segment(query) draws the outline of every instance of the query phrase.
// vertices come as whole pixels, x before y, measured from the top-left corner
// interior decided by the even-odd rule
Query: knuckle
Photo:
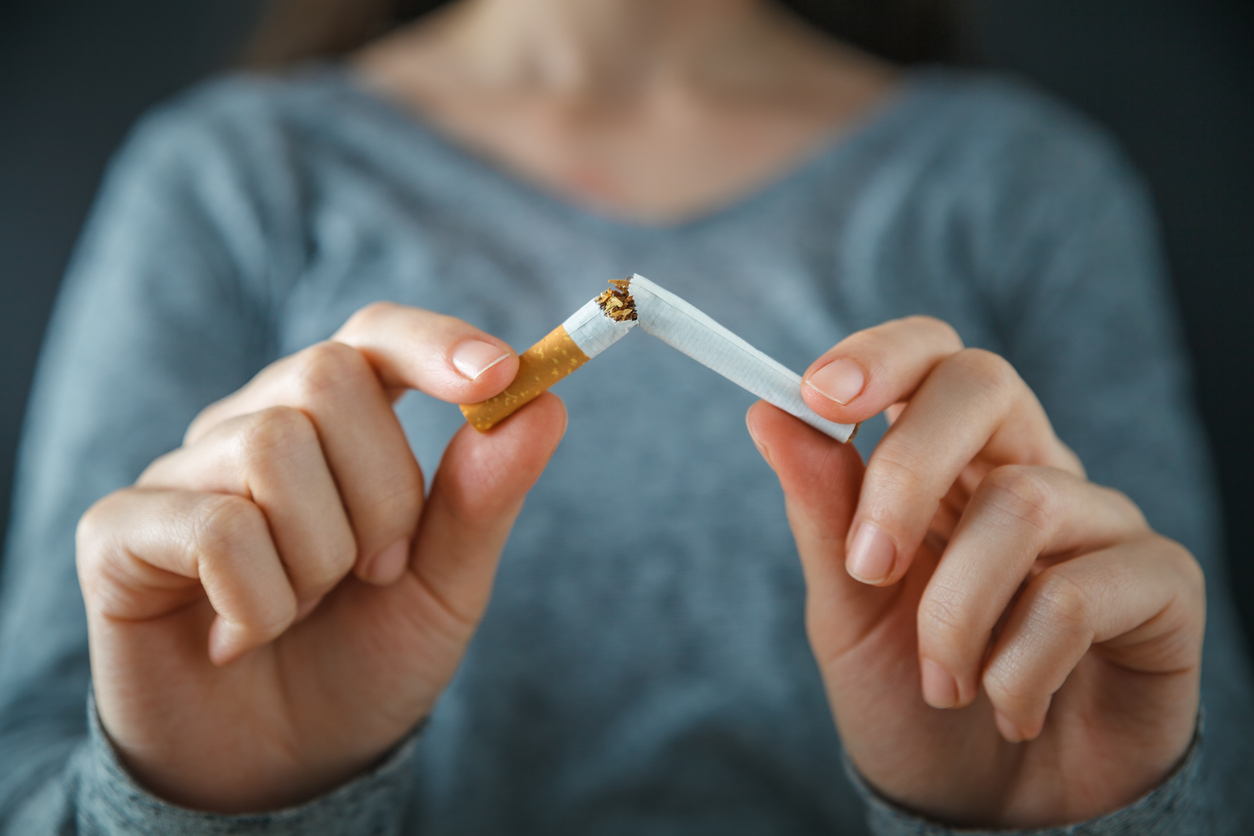
[[[957,650],[962,646],[964,637],[969,635],[969,625],[964,617],[959,597],[945,590],[929,590],[920,603],[917,615],[917,624],[920,641],[926,644],[929,649]]]
[[[962,350],[963,344],[958,332],[948,323],[935,317],[924,315],[912,315],[855,333],[840,344],[848,353],[855,354],[871,371],[873,376],[886,370],[893,357],[900,355],[902,346],[902,330],[909,331],[913,335],[925,336],[923,343],[943,356]]]
[[[999,510],[1021,520],[1044,534],[1048,534],[1053,530],[1058,513],[1060,501],[1055,487],[1036,469],[1019,465],[1004,465],[993,470],[984,478],[984,484],[990,503]]]
[[[313,445],[317,445],[317,435],[310,419],[300,410],[284,406],[274,406],[253,414],[247,420],[241,434],[242,453],[250,469],[260,469],[272,462],[290,459]]]
[[[326,543],[319,559],[311,561],[304,569],[301,587],[301,593],[312,591],[320,592],[330,588],[340,581],[354,566],[358,553],[357,545],[350,531],[346,530]]]
[[[368,329],[374,324],[385,318],[395,311],[399,306],[394,303],[385,301],[376,301],[359,309],[350,316],[345,325],[345,329]]]
[[[226,577],[240,577],[241,557],[257,554],[257,544],[271,539],[264,513],[253,503],[240,497],[229,495],[214,495],[203,500],[197,509],[192,534],[192,547],[197,559],[200,581],[207,588],[220,587]],[[241,626],[261,640],[267,641],[282,633],[295,619],[296,601],[293,591],[288,586],[283,594],[267,594],[263,600],[250,597],[237,614]]]
[[[1009,390],[1019,384],[1019,376],[1013,366],[1004,358],[994,352],[975,348],[966,348],[952,355],[946,362],[960,371],[968,379],[974,382],[976,386],[991,393],[1001,393]]]
[[[269,538],[268,527],[263,513],[255,504],[241,497],[230,495],[214,495],[202,501],[193,531],[194,546],[198,553],[211,560],[223,555],[247,550],[261,538]]]
[[[1029,588],[1033,593],[1032,607],[1041,616],[1046,619],[1051,629],[1056,632],[1081,632],[1088,629],[1093,602],[1084,588],[1061,571],[1066,563],[1043,571]]]
[[[130,489],[121,489],[100,499],[87,509],[79,519],[75,531],[75,542],[76,546],[75,559],[80,582],[86,591],[95,588],[105,570],[104,559],[108,549],[107,543],[115,536],[113,517],[110,506]]]
[[[413,527],[421,510],[424,499],[424,482],[416,463],[407,462],[397,468],[388,478],[381,480],[377,487],[378,492],[374,504],[375,511],[386,528],[397,528],[399,532],[407,532]]]
[[[936,317],[921,314],[905,317],[902,322],[914,328],[930,330],[937,333],[940,342],[947,344],[958,350],[962,350],[963,342],[957,330],[948,322]]]
[[[915,497],[929,493],[929,486],[919,458],[914,452],[904,447],[898,438],[881,442],[880,448],[876,450],[867,466],[864,476],[864,483],[876,491],[886,491],[898,496]]]
[[[369,372],[368,364],[358,351],[342,343],[331,341],[324,341],[306,349],[298,355],[294,370],[296,389],[302,401],[308,403],[341,391]]]
[[[1036,700],[1036,695],[1028,683],[1018,665],[1002,660],[989,665],[985,671],[981,682],[991,701],[1004,713],[1019,713],[1031,706]]]
[[[81,554],[85,547],[98,543],[108,534],[109,527],[106,521],[107,513],[106,508],[115,495],[111,494],[94,503],[85,511],[79,519],[76,527],[75,538]]]

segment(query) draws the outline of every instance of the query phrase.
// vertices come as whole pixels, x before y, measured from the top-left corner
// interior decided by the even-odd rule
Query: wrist
[[[295,836],[306,833],[397,833],[406,798],[411,795],[412,767],[424,722],[419,724],[369,769],[325,793],[300,804],[270,811],[241,814],[223,814],[191,809],[161,798],[136,780],[109,739],[99,719],[93,694],[89,692],[87,705],[88,741],[76,758],[80,817],[90,824],[89,832],[182,833],[191,836],[206,834],[263,832],[268,836]]]
[[[1020,836],[1111,836],[1133,832],[1139,836],[1202,836],[1211,832],[1209,810],[1202,786],[1201,771],[1204,748],[1204,711],[1199,713],[1192,741],[1175,768],[1155,787],[1129,804],[1106,814],[1084,821],[1036,829],[970,829],[930,818],[899,805],[882,794],[862,775],[846,753],[843,758],[847,776],[867,805],[868,822],[873,836],[946,836],[951,833],[966,836],[995,836],[1013,834]]]

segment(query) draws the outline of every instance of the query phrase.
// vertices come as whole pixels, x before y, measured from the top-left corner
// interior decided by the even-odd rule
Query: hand
[[[846,751],[865,779],[894,802],[942,822],[967,826],[1042,827],[1092,818],[1125,806],[1160,783],[1179,762],[1192,740],[1198,708],[1204,601],[1202,572],[1185,548],[1154,533],[1133,503],[1120,493],[1088,482],[1078,459],[1055,435],[1037,399],[1004,359],[984,351],[964,349],[952,328],[934,319],[918,317],[893,322],[850,336],[808,370],[802,396],[817,413],[833,421],[853,424],[887,409],[892,425],[864,468],[858,454],[762,402],[748,413],[749,431],[780,479],[807,581],[807,629]]]
[[[222,812],[256,811],[293,804],[334,787],[373,764],[429,711],[451,678],[487,604],[499,555],[526,494],[543,469],[565,429],[565,412],[556,397],[545,395],[488,435],[464,428],[451,440],[425,502],[423,478],[392,408],[392,401],[410,387],[452,402],[477,402],[504,390],[518,369],[510,347],[462,322],[416,309],[378,304],[356,313],[333,339],[274,363],[241,390],[206,409],[191,425],[181,448],[155,461],[134,485],[100,500],[81,520],[78,535],[79,574],[87,607],[94,688],[102,724],[133,775],[152,791],[178,804]]]

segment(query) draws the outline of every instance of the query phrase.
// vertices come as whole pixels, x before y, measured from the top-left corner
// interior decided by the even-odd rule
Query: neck
[[[607,212],[656,219],[682,217],[742,194],[813,152],[815,146],[883,97],[894,79],[891,69],[812,31],[770,0],[459,0],[437,15],[427,17],[366,49],[355,62],[363,81],[388,97],[410,105],[444,132],[527,179]]]
[[[526,87],[564,94],[631,95],[662,82],[711,82],[723,77],[751,75],[755,61],[765,66],[780,31],[795,25],[763,0],[464,0],[447,16],[447,32],[478,82],[501,87]]]

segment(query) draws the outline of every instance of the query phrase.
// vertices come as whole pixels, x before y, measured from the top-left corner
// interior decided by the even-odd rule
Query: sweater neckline
[[[347,64],[337,63],[318,67],[316,71],[349,98],[400,131],[414,135],[447,156],[500,187],[533,202],[538,203],[576,223],[606,231],[648,235],[665,235],[698,230],[750,212],[774,197],[812,180],[815,173],[852,154],[902,121],[918,99],[931,72],[912,68],[902,71],[901,78],[891,92],[841,129],[830,132],[802,155],[779,168],[776,174],[727,199],[673,220],[657,222],[601,211],[530,179],[462,143],[423,117],[421,112],[372,89]]]

